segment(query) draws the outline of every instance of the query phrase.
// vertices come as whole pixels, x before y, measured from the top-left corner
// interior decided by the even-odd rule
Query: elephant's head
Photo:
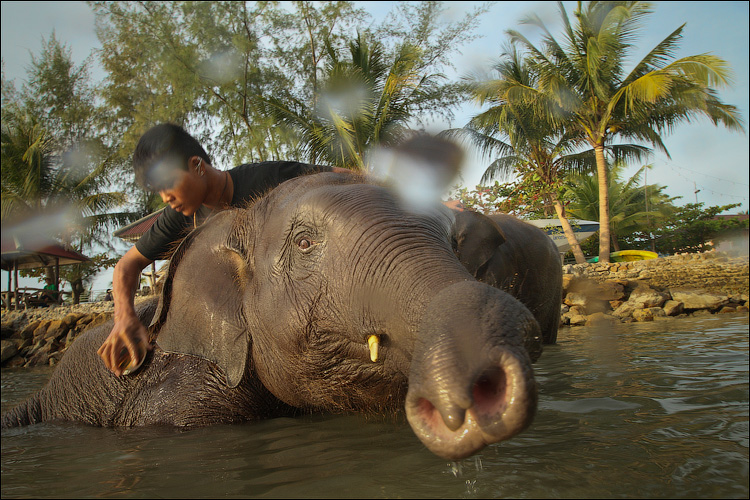
[[[490,443],[508,438],[527,427],[535,414],[536,388],[527,347],[540,342],[538,325],[527,309],[508,294],[475,281],[454,255],[453,213],[438,209],[429,214],[408,213],[388,189],[363,181],[359,176],[325,173],[290,180],[245,209],[225,211],[193,233],[175,254],[153,326],[163,350],[195,355],[214,361],[226,374],[227,386],[234,387],[256,378],[279,400],[307,411],[385,411],[406,406],[407,417],[417,435],[435,454],[453,459],[470,455]]]

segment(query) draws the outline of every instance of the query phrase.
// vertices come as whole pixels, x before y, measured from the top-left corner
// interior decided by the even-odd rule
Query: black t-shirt
[[[281,161],[270,161],[251,164],[244,164],[228,171],[233,183],[234,189],[233,196],[230,204],[233,208],[243,206],[248,202],[260,196],[285,181],[298,176],[316,172],[331,171],[331,167],[305,164],[297,162]],[[157,218],[156,222],[152,226],[136,243],[136,247],[141,254],[151,260],[168,259],[177,242],[186,236],[194,227],[196,223],[200,224],[213,212],[203,205],[194,216],[186,216],[167,206]]]

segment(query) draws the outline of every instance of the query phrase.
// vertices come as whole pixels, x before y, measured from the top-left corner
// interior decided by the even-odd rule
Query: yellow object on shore
[[[654,252],[649,251],[637,250],[623,250],[621,251],[613,252],[609,255],[612,262],[623,262],[643,260],[653,259],[658,258],[658,254]]]
[[[636,250],[623,250],[610,253],[610,262],[624,262],[654,259],[658,258],[658,254],[650,251]],[[598,256],[586,261],[590,263],[595,263],[599,261]]]

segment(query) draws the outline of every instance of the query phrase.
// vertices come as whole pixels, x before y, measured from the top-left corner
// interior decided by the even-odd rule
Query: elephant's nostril
[[[495,367],[486,371],[482,374],[474,385],[473,389],[474,409],[480,414],[501,414],[506,403],[507,378],[504,370],[499,367]]]
[[[463,425],[465,418],[466,410],[460,406],[452,404],[442,407],[439,409],[426,398],[420,398],[418,403],[417,410],[422,420],[431,428],[435,429],[440,428],[442,424],[452,431],[456,431]]]

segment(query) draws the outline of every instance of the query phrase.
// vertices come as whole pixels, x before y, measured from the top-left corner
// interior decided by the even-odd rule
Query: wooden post
[[[18,265],[17,261],[15,262],[14,263],[14,293],[15,307],[16,311],[20,310],[19,306],[18,285]]]
[[[10,311],[12,283],[12,276],[10,270],[8,270],[8,281],[7,292],[4,298],[6,307],[6,311]]]
[[[62,292],[60,289],[60,279],[59,281],[60,272],[59,257],[55,257],[55,274],[54,279],[57,292],[55,303],[62,304]]]

